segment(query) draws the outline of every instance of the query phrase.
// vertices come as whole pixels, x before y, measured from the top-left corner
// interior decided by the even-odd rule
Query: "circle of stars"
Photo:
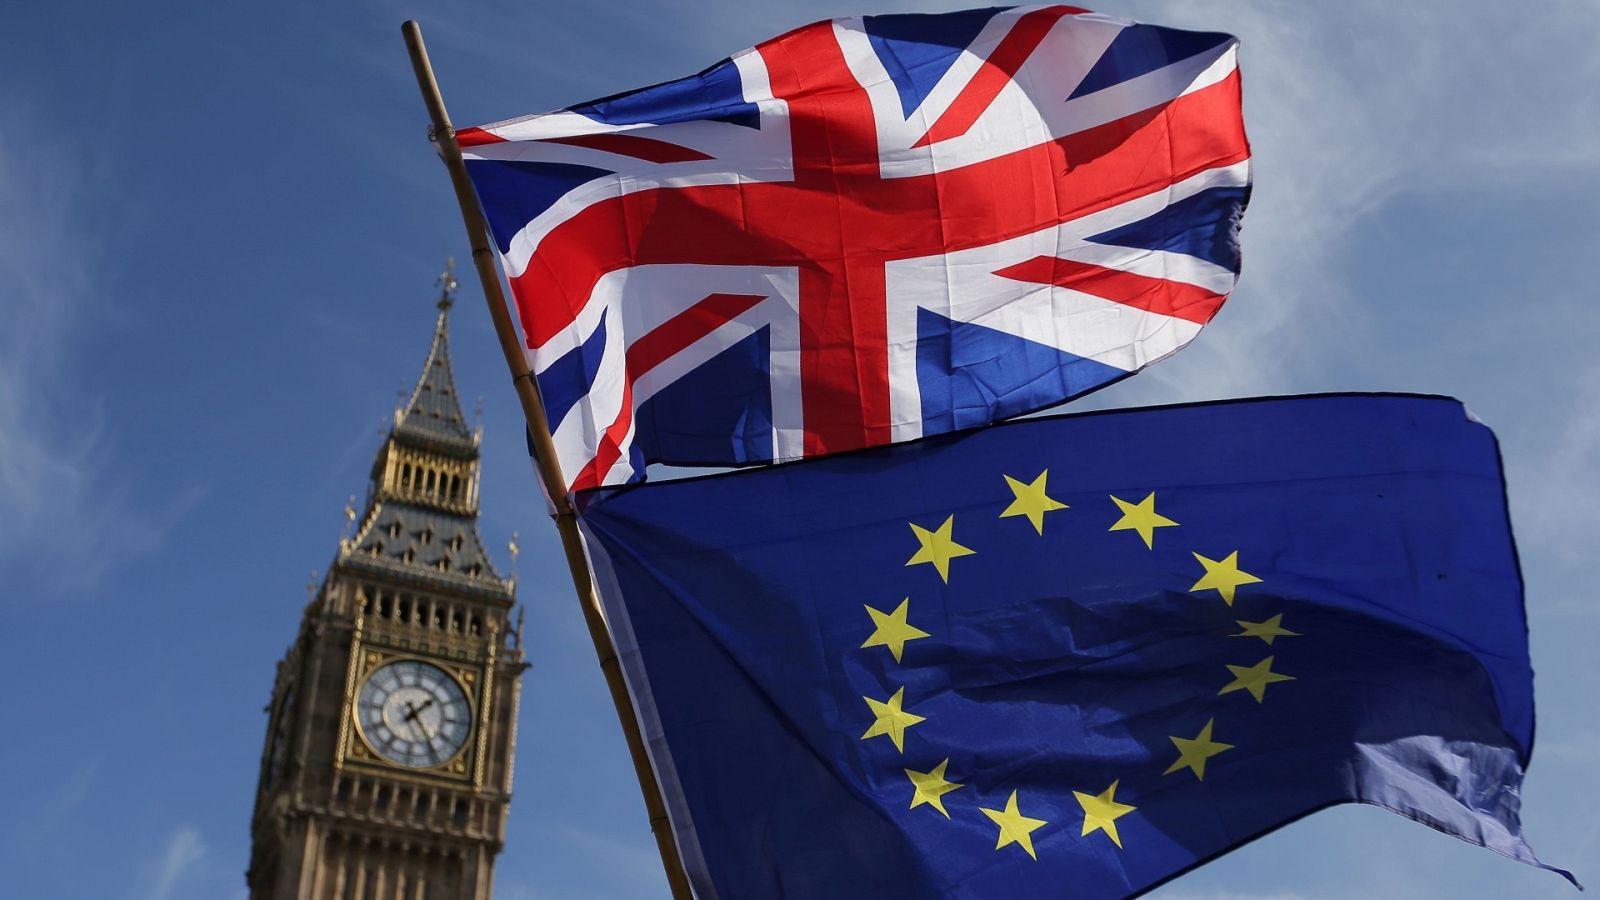
[[[936,526],[907,523],[918,546],[905,566],[931,565],[944,585],[950,582],[952,561],[977,553],[954,538],[955,514],[951,514]],[[1049,495],[1047,468],[1030,480],[1002,475],[1012,498],[998,518],[1024,518],[1038,536],[1044,535],[1048,514],[1072,508]],[[1120,850],[1123,841],[1116,822],[1138,808],[1116,798],[1120,778],[1097,792],[1071,791],[1083,814],[1080,838],[1102,833]],[[1263,583],[1261,578],[1241,568],[1238,549],[1217,559],[1191,552],[1202,571],[1188,591],[1194,595],[1213,591],[1231,609],[1244,586]],[[888,612],[865,605],[874,629],[860,648],[886,647],[897,664],[902,663],[907,644],[933,635],[910,622],[910,596]],[[873,718],[860,740],[888,737],[898,753],[904,754],[906,731],[929,720],[907,709],[904,684],[885,699],[862,696]],[[1014,845],[1037,861],[1033,835],[1051,822],[1023,813],[1017,789],[997,808],[977,807],[997,829],[996,852]],[[1161,774],[1170,775],[1187,771],[1203,782],[1209,761],[1235,747],[1214,738],[1216,718],[1208,718],[1194,737],[1169,736],[1178,756]],[[1136,502],[1108,495],[1120,515],[1107,531],[1132,531],[1152,551],[1159,529],[1178,528],[1181,524],[1157,511],[1157,492],[1151,491]],[[927,771],[904,767],[911,791],[909,810],[924,806],[950,820],[944,798],[966,785],[948,778],[949,756]],[[1276,655],[1270,655],[1250,665],[1225,665],[1233,679],[1218,689],[1218,696],[1241,692],[1264,704],[1269,686],[1296,679],[1273,669]],[[1261,621],[1235,620],[1242,630],[1228,637],[1258,638],[1271,648],[1278,638],[1300,636],[1284,626],[1281,612]]]

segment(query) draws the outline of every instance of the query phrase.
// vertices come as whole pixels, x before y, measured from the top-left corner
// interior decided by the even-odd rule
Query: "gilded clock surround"
[[[479,685],[487,681],[479,668],[457,666],[413,654],[391,654],[372,645],[359,653],[360,669],[356,679],[357,691],[347,696],[348,713],[352,727],[348,730],[353,739],[346,748],[345,759],[352,762],[394,766],[406,773],[463,779],[468,777],[468,762],[477,739],[488,725],[479,716],[488,709],[477,699]],[[470,714],[469,731],[462,744],[451,752],[450,756],[431,766],[412,766],[390,759],[375,745],[360,720],[360,696],[367,683],[382,669],[394,663],[408,661],[415,662],[438,669],[455,682],[462,693]],[[481,783],[481,773],[474,768],[471,780],[476,784]]]
[[[366,502],[347,511],[353,526],[303,612],[298,636],[279,665],[272,690],[251,832],[253,853],[246,879],[252,900],[437,900],[486,900],[492,893],[493,862],[503,843],[510,796],[523,655],[519,625],[510,624],[516,585],[496,572],[476,528],[481,430],[469,427],[459,405],[449,359],[448,316],[455,285],[447,270],[441,279],[439,314],[421,378],[399,409],[374,461]],[[387,759],[366,740],[356,718],[361,686],[378,668],[405,659],[440,668],[461,687],[472,723],[463,745],[437,766],[412,767]]]

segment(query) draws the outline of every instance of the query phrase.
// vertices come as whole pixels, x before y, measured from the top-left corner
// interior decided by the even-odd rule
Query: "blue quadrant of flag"
[[[1053,417],[764,470],[580,494],[584,536],[690,875],[701,897],[902,898],[1120,897],[1134,894],[1311,811],[1339,802],[1371,802],[1535,865],[1518,820],[1520,782],[1533,745],[1533,698],[1522,590],[1494,436],[1454,399],[1405,395],[1320,395]]]

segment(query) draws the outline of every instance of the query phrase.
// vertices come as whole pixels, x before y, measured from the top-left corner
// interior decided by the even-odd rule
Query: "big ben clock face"
[[[360,689],[356,706],[357,723],[368,743],[379,755],[399,765],[415,768],[428,768],[444,764],[465,746],[471,727],[471,710],[466,695],[457,681],[440,668],[417,660],[401,660],[384,665],[372,672]]]

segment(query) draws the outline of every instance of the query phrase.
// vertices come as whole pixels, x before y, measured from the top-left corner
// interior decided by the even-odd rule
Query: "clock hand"
[[[420,718],[420,713],[428,707],[432,702],[431,698],[420,707],[415,706],[409,701],[404,702],[408,712],[404,718],[413,723],[415,729],[423,735],[425,741],[431,741],[432,737],[428,733],[426,725]]]
[[[431,756],[436,764],[443,762],[438,750],[433,743],[438,736],[437,728],[431,733],[419,717],[416,722],[422,731]],[[435,698],[430,697],[415,711],[419,713],[435,703]]]
[[[434,704],[435,700],[430,697],[420,706],[413,706],[409,701],[405,701],[408,712],[404,719],[413,720],[422,712]]]

